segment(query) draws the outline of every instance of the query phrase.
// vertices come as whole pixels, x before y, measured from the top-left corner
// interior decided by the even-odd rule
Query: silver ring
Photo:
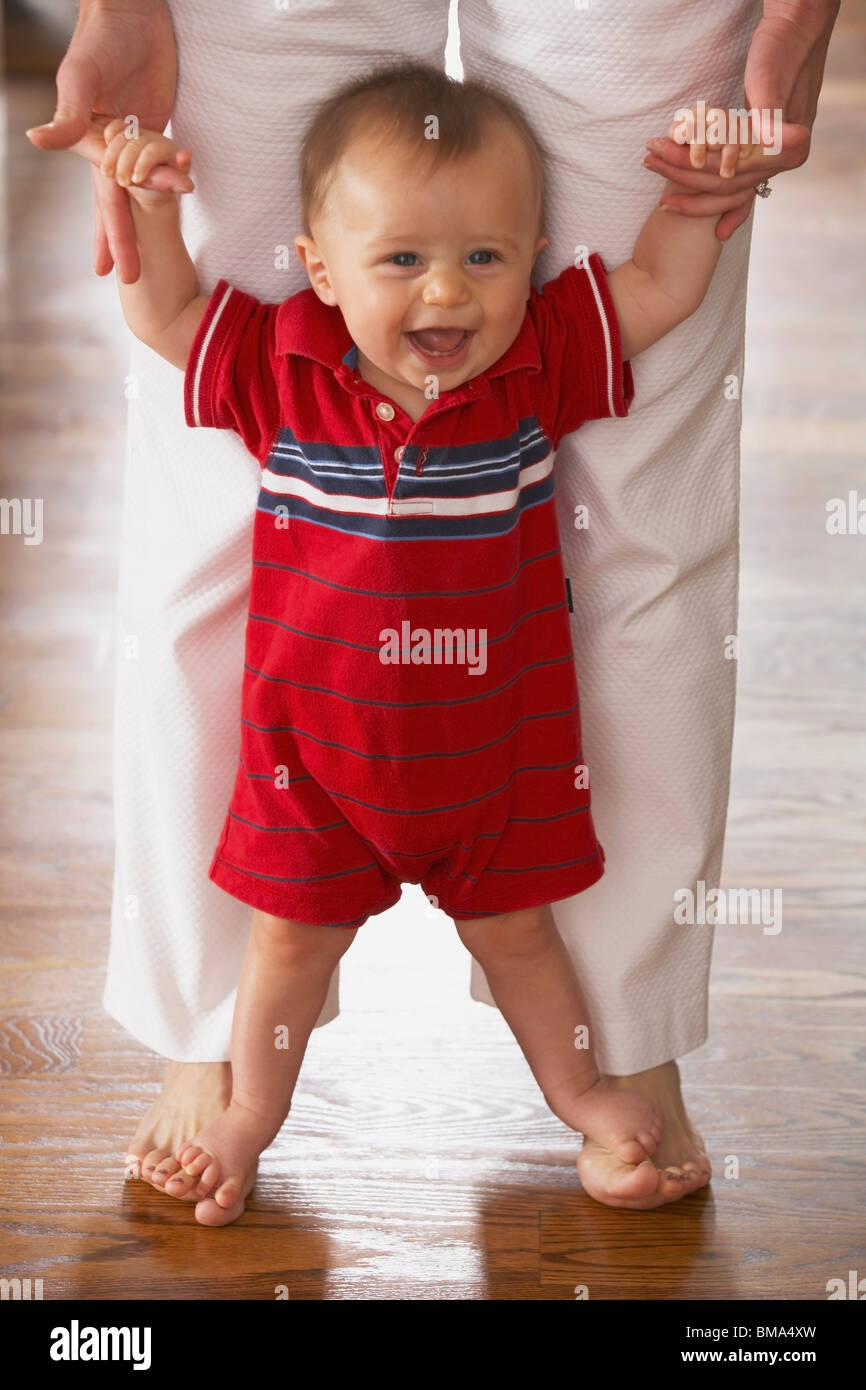
[[[755,188],[755,193],[763,198],[769,197],[773,190],[771,189],[769,179],[764,179]]]

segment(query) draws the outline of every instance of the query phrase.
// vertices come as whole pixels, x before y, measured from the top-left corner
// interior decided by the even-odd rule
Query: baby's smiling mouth
[[[457,350],[462,344],[466,335],[466,330],[459,328],[432,327],[413,331],[408,334],[424,352],[449,354]]]
[[[406,336],[414,349],[427,359],[450,359],[462,354],[474,336],[474,330],[467,330],[459,328],[431,327],[407,332]]]

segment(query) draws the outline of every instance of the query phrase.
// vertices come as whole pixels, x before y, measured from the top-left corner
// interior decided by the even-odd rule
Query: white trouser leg
[[[216,888],[206,875],[228,805],[239,754],[240,700],[253,516],[259,488],[259,466],[233,434],[187,428],[182,412],[182,373],[133,340],[130,368],[138,393],[130,400],[117,621],[117,670],[114,775],[116,858],[110,956],[103,1002],[107,1011],[138,1039],[173,1060],[200,1061],[227,1059],[235,993],[253,910]],[[169,0],[179,57],[179,84],[171,134],[193,152],[194,194],[182,200],[184,235],[206,293],[221,275],[261,299],[282,300],[308,283],[291,244],[300,227],[296,169],[300,138],[314,104],[344,81],[385,57],[413,57],[444,66],[448,0],[405,0],[394,7],[365,0],[294,0],[286,10],[259,0]],[[338,971],[318,1024],[336,1016]],[[280,268],[279,247],[288,247],[288,269]]]
[[[709,293],[698,312],[634,363],[636,397],[629,419],[591,422],[562,442],[555,466],[564,566],[574,597],[573,633],[595,825],[606,854],[606,874],[596,885],[553,909],[587,994],[600,1066],[608,1072],[627,1075],[696,1049],[706,1038],[708,977],[712,942],[710,928],[673,924],[674,891],[703,879],[709,888],[718,884],[726,819],[737,662],[725,658],[725,638],[737,630],[740,402],[724,393],[729,373],[741,384],[750,219],[725,247]],[[570,0],[460,0],[461,55],[466,77],[489,77],[520,101],[552,156],[549,187],[550,241],[535,268],[538,285],[571,263],[578,244],[600,252],[609,270],[630,256],[638,230],[663,191],[663,181],[642,166],[645,139],[666,133],[676,110],[699,100],[740,107],[748,42],[762,11],[758,0],[593,0],[585,10]],[[472,962],[472,997],[493,1003],[483,972]],[[574,530],[574,506],[589,504],[589,530]]]

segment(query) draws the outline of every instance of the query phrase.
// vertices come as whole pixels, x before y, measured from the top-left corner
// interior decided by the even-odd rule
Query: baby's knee
[[[295,961],[332,963],[342,956],[354,940],[357,928],[343,928],[299,922],[291,919],[285,919],[257,910],[254,914],[251,945],[259,952],[276,963],[286,964]]]
[[[528,955],[545,946],[556,929],[548,904],[467,921],[456,921],[455,926],[460,938],[473,956]]]

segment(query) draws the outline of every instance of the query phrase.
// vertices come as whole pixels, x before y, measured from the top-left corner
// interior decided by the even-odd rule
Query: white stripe
[[[551,452],[546,458],[521,471],[517,487],[507,491],[490,493],[468,498],[452,497],[414,497],[410,499],[364,498],[343,494],[327,494],[304,480],[282,476],[265,469],[262,474],[262,489],[273,494],[295,496],[325,510],[374,516],[386,516],[398,512],[403,515],[467,516],[484,513],[508,511],[514,507],[522,490],[542,480],[551,474],[555,455]]]
[[[199,406],[199,395],[202,370],[214,332],[222,312],[232,293],[232,287],[228,286],[215,312],[200,349],[193,379],[192,401],[195,426],[201,426],[201,418]]]
[[[609,329],[602,298],[594,274],[587,259],[586,269],[589,276],[594,295],[603,332],[605,345],[607,373],[607,397],[609,414],[614,417],[616,413],[613,392],[613,365],[612,350]]]

